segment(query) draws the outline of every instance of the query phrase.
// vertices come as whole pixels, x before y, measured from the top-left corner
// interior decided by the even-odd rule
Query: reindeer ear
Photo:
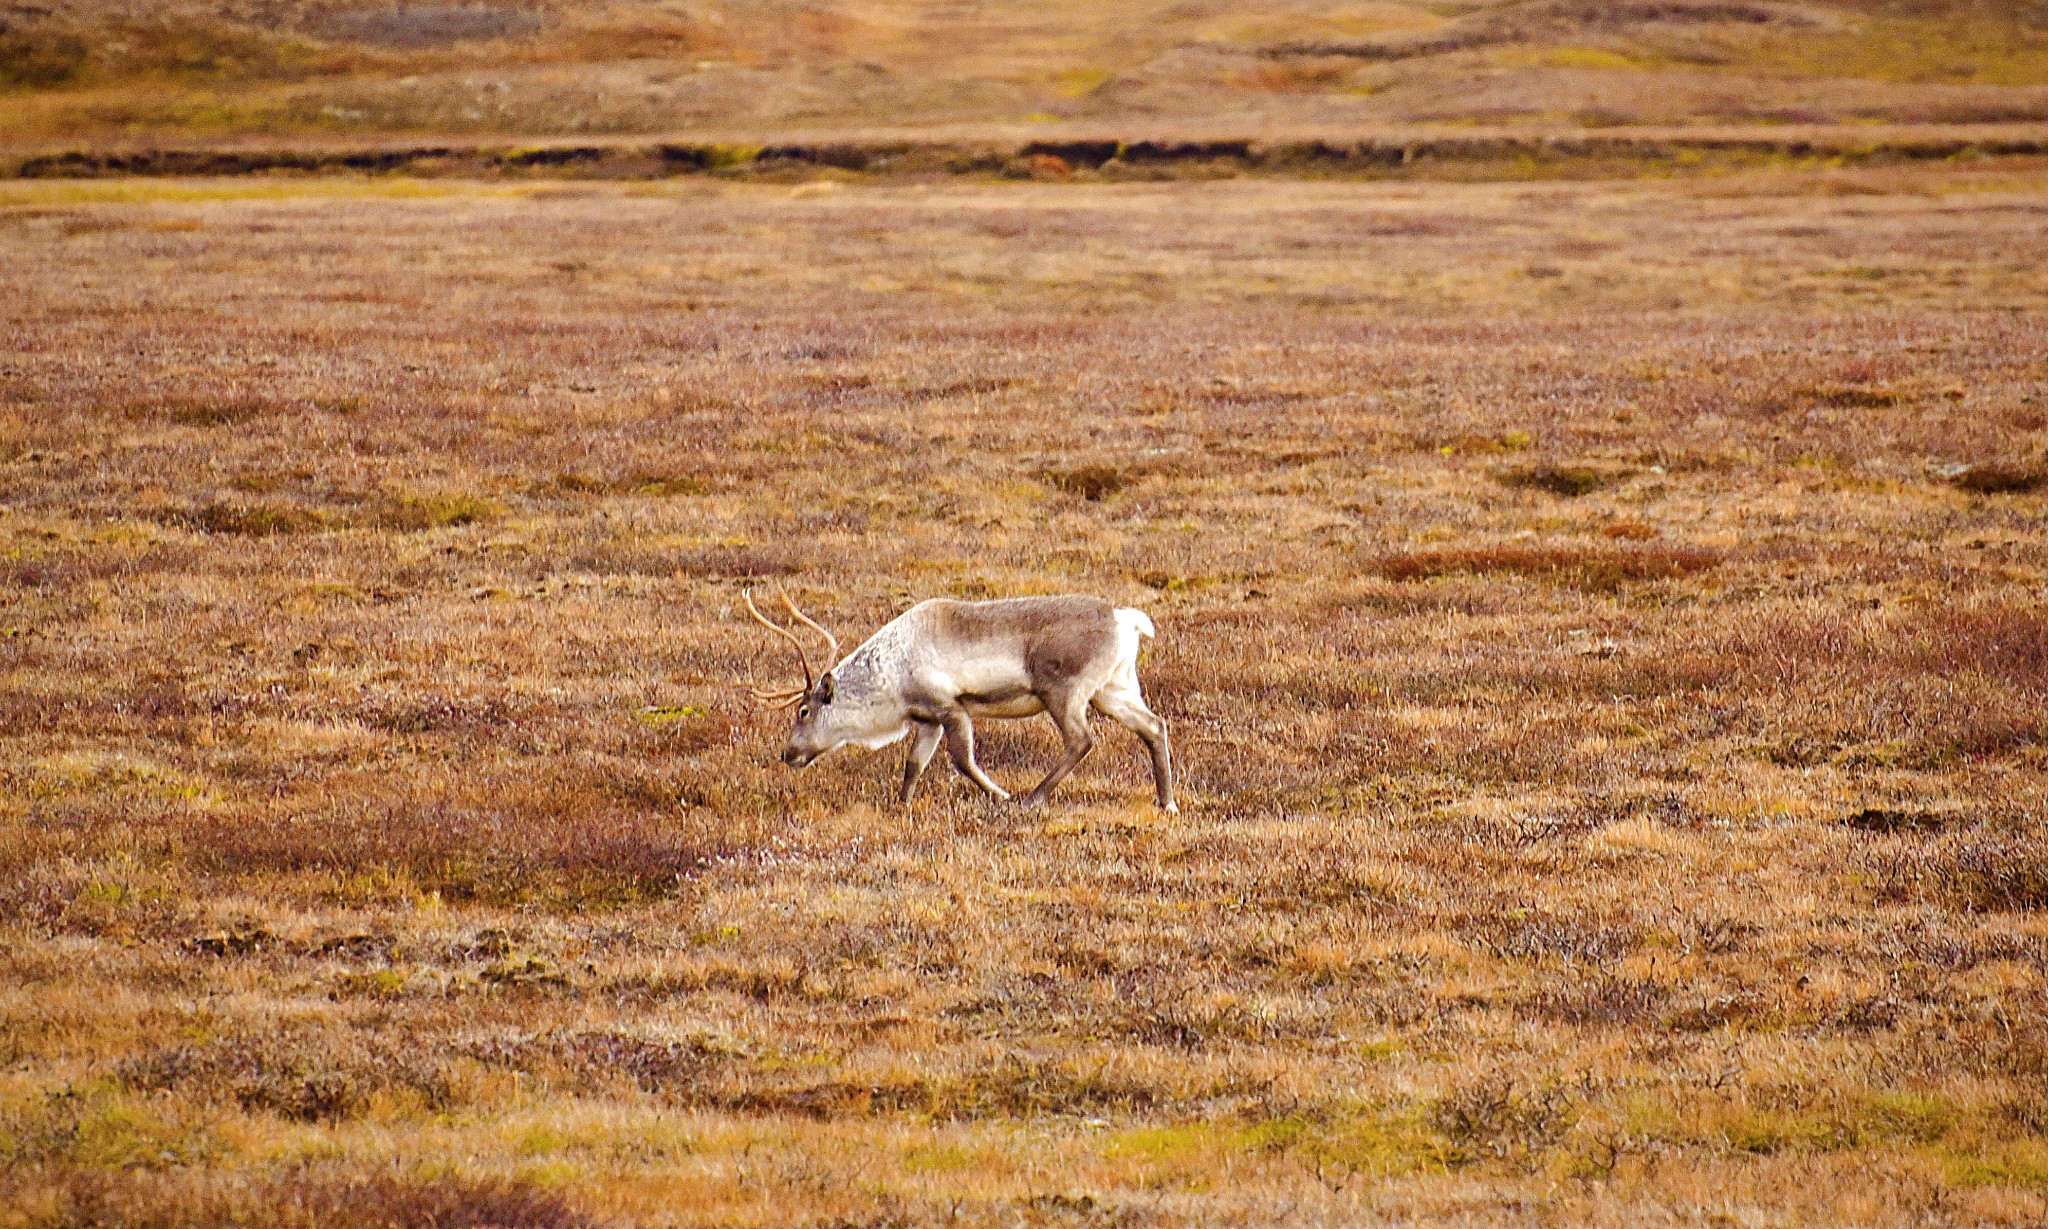
[[[834,679],[832,674],[826,673],[820,681],[820,688],[821,702],[829,704],[834,698]]]

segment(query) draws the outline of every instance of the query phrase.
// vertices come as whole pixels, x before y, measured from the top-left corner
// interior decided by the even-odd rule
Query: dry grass
[[[10,184],[0,216],[0,1224],[1149,1223],[2040,1223],[2048,1214],[2048,869],[2042,862],[2048,699],[2041,439],[2047,222],[2029,166],[1755,174],[1660,183],[433,184],[317,180]],[[780,682],[785,660],[733,607],[742,582],[779,576],[844,634],[864,634],[915,597],[1088,590],[1146,607],[1161,628],[1143,669],[1185,765],[1184,815],[1150,810],[1141,756],[1113,735],[1043,814],[987,808],[943,773],[910,811],[888,805],[894,756],[846,752],[798,775],[773,760],[782,731],[736,684]],[[989,725],[984,762],[1013,786],[1050,762],[1047,730]]]
[[[1153,135],[1219,125],[1239,137],[1273,126],[1475,122],[1572,127],[1622,124],[2038,121],[2048,114],[2048,36],[2039,5],[1998,0],[1587,3],[1564,0],[1437,5],[1398,0],[1184,4],[1161,0],[1087,7],[1057,0],[938,6],[901,0],[709,0],[684,6],[650,0],[504,0],[464,4],[337,0],[72,0],[0,7],[0,140],[129,140],[141,134],[207,137],[251,133],[597,133],[714,132],[783,138],[791,128],[1104,125]]]

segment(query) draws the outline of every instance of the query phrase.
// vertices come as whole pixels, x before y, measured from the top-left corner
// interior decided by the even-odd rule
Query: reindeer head
[[[793,632],[765,618],[752,602],[750,590],[742,595],[753,618],[789,641],[797,651],[805,682],[801,688],[776,691],[753,690],[756,699],[777,708],[795,706],[795,725],[781,758],[792,767],[803,768],[823,754],[858,736],[855,731],[838,729],[843,724],[833,706],[836,688],[833,670],[839,659],[839,644],[832,634],[798,610],[786,592],[779,592],[782,602],[795,620],[825,638],[830,656],[822,672],[815,672],[801,639]]]

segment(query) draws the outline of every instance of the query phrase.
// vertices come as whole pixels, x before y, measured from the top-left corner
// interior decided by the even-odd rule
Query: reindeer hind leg
[[[1073,691],[1064,694],[1052,694],[1041,697],[1046,711],[1058,728],[1064,744],[1064,753],[1061,759],[1046,776],[1022,801],[1029,808],[1041,805],[1050,797],[1052,790],[1093,750],[1094,738],[1087,721],[1088,703],[1083,692]]]

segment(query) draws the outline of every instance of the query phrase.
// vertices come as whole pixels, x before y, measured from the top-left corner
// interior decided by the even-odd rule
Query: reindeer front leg
[[[988,778],[974,760],[973,724],[965,711],[956,709],[948,712],[942,717],[946,746],[953,764],[967,778],[997,800],[1008,800],[1010,794]]]
[[[944,735],[944,727],[938,723],[914,720],[914,738],[906,759],[899,796],[899,804],[907,805],[920,776],[935,754]]]

